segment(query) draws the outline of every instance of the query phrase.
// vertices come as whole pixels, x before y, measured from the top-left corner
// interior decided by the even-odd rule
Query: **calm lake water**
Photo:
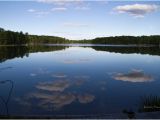
[[[7,47],[1,46],[0,49],[0,115],[25,116],[43,116],[66,115],[86,115],[111,114],[115,115],[123,113],[124,110],[131,110],[137,113],[141,106],[141,98],[144,96],[149,96],[151,95],[160,96],[160,48],[153,48],[143,47],[145,48],[118,46],[115,47],[111,46],[85,46],[85,47],[71,45],[73,46],[51,46]]]

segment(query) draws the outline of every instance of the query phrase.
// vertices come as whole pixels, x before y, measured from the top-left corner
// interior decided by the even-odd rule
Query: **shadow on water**
[[[6,116],[9,116],[9,111],[8,106],[9,100],[10,100],[13,89],[14,84],[12,80],[2,80],[4,81],[0,81],[0,84],[10,83],[11,85],[9,91],[8,96],[6,100],[1,96],[0,97],[1,102],[5,105],[5,110],[6,108],[5,112],[6,110]]]

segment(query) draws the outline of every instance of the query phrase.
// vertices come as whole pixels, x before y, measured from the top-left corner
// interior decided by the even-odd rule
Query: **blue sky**
[[[160,35],[160,1],[153,2],[151,1],[146,2],[144,1],[100,1],[89,1],[75,0],[71,1],[53,0],[38,0],[34,1],[0,1],[0,27],[9,30],[28,32],[29,34],[48,35],[65,37],[65,38],[77,40],[78,39],[89,39],[97,37],[108,36],[131,35]]]

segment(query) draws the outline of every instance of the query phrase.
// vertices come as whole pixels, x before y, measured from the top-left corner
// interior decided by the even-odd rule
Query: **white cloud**
[[[90,8],[88,7],[82,6],[78,6],[74,9],[79,10],[90,10]]]
[[[57,8],[53,8],[50,10],[54,12],[55,11],[66,11],[68,9],[64,7],[58,7]]]
[[[131,4],[133,5],[128,5],[118,6],[113,9],[119,13],[127,13],[135,17],[144,17],[144,15],[145,15],[152,12],[156,11],[159,7],[157,5],[153,4],[152,5],[150,4]]]
[[[67,27],[88,27],[90,25],[78,23],[68,22],[67,22],[62,24],[64,25],[62,26]]]
[[[40,11],[36,12],[37,15],[41,16],[46,15],[47,15],[51,12],[45,11]]]
[[[27,11],[32,13],[37,11],[34,9],[31,9],[27,10]]]
[[[51,13],[49,12],[61,11],[61,12],[69,10],[67,9],[80,10],[89,10],[90,8],[88,3],[82,0],[37,0],[37,2],[49,4],[52,4],[54,6],[50,11],[49,9],[46,13],[41,11],[41,13],[33,9],[28,10],[28,12],[36,13],[40,15],[45,15]]]
[[[27,10],[27,11],[34,14],[39,17],[50,14],[50,12],[48,11],[43,11],[32,9],[31,9]]]
[[[84,2],[81,0],[36,0],[39,2],[50,4],[59,5],[60,6],[64,6],[72,4],[78,4]]]
[[[57,31],[59,32],[53,32],[54,37],[55,36],[59,36],[64,37],[71,40],[78,40],[89,39],[93,39],[100,36],[102,37],[106,37],[106,36],[105,32],[104,34],[100,33],[92,33],[94,32],[90,33],[81,33],[83,32],[79,33],[75,31],[70,32],[70,31],[63,32]],[[71,60],[73,61],[67,61],[70,63],[74,62],[75,64],[75,61]],[[93,27],[90,25],[88,25],[88,27]],[[82,27],[83,29],[85,28],[83,27]]]

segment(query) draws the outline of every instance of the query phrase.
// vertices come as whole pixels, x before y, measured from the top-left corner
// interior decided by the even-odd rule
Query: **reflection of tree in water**
[[[0,46],[0,62],[3,62],[10,59],[15,59],[13,58],[19,57],[24,58],[22,57],[27,56],[30,54],[28,53],[43,52],[56,51],[65,49],[69,47],[70,46],[50,46],[44,45],[41,45],[37,46]],[[119,47],[107,46],[92,46],[92,48],[98,51],[105,51],[119,53],[129,54],[134,53],[145,54],[156,55],[160,55],[160,49],[156,47],[123,47],[117,46]],[[80,60],[81,62],[84,61],[84,62],[89,60],[87,59],[84,59]]]
[[[40,52],[44,52],[57,51],[63,50],[69,47],[65,46],[50,46],[44,45],[40,45],[38,46],[28,46],[29,52],[30,53]]]
[[[13,59],[17,57],[17,58],[19,57],[24,58],[22,57],[27,56],[28,58],[29,54],[29,53],[40,52],[44,52],[53,51],[62,50],[66,48],[65,46],[0,46],[0,63],[10,59]]]
[[[24,56],[28,56],[28,48],[24,46],[17,46],[11,47],[1,46],[0,49],[0,62],[3,62],[7,60],[12,59],[16,57],[20,57],[23,58]]]
[[[104,51],[117,53],[128,54],[136,53],[139,54],[143,54],[156,55],[160,55],[160,48],[156,47],[129,47],[125,46],[127,47],[115,46],[92,46],[92,48],[98,51]]]
[[[131,109],[125,109],[121,112],[126,115],[127,115],[128,118],[142,118],[140,119],[144,118],[142,119],[147,118],[147,119],[149,118],[153,119],[154,118],[159,119],[160,117],[159,113],[160,109],[160,97],[156,95],[148,95],[146,96],[140,97],[139,100],[138,105],[138,109],[133,110]]]
[[[160,97],[158,96],[152,95],[147,96],[141,97],[140,105],[139,110],[139,112],[149,112],[160,111]]]
[[[127,115],[128,118],[131,119],[135,118],[135,112],[130,109],[131,110],[126,110],[125,108],[122,112]]]
[[[1,96],[0,97],[1,102],[5,105],[6,113],[7,116],[9,116],[8,104],[11,97],[12,92],[13,88],[13,84],[14,86],[13,81],[9,80],[2,80],[4,81],[0,81],[0,84],[10,83],[11,85],[8,96],[6,100]]]
[[[12,69],[14,67],[0,67],[0,72],[4,71],[5,70]]]

